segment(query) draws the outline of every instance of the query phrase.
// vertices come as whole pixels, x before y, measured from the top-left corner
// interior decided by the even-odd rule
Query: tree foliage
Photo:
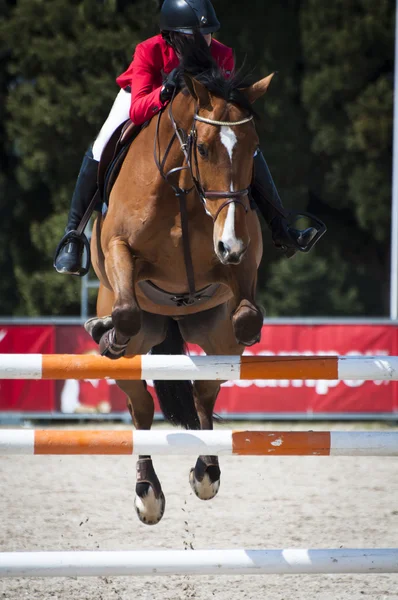
[[[259,279],[259,297],[270,315],[381,315],[387,312],[389,265],[393,80],[394,4],[391,0],[337,0],[329,4],[319,0],[291,0],[287,2],[252,0],[249,10],[228,0],[214,0],[223,27],[218,39],[235,48],[238,64],[244,59],[258,78],[277,70],[269,91],[256,107],[262,118],[258,125],[261,145],[285,205],[292,210],[311,210],[327,222],[328,233],[310,255],[300,255],[289,261],[281,257],[272,246],[268,229],[264,226],[265,253]],[[57,275],[52,267],[52,256],[65,224],[68,207],[82,155],[104,121],[117,92],[115,77],[128,66],[135,44],[157,31],[158,0],[0,0],[0,211],[2,227],[0,231],[0,313],[18,315],[78,314],[80,297],[79,279]]]
[[[328,233],[308,257],[299,256],[287,262],[277,258],[267,244],[260,280],[260,297],[272,315],[361,315],[383,315],[388,311],[392,130],[394,18],[395,4],[388,0],[337,0],[331,3],[315,0],[264,3],[260,1],[250,3],[250,25],[237,18],[228,8],[229,3],[225,0],[223,22],[230,44],[237,40],[241,54],[246,52],[251,63],[257,59],[256,71],[260,76],[276,69],[278,73],[263,101],[260,134],[263,149],[286,206],[296,210],[309,210],[324,219],[328,227]],[[337,278],[325,273],[325,265],[340,272]],[[319,290],[336,288],[328,298]]]
[[[75,180],[83,154],[97,133],[109,110],[118,90],[114,78],[129,66],[135,45],[152,32],[153,20],[158,8],[158,1],[141,0],[134,3],[58,0],[18,0],[1,26],[0,35],[8,49],[8,63],[4,72],[7,79],[7,93],[4,104],[7,114],[5,134],[14,168],[9,177],[17,183],[11,192],[2,196],[10,226],[5,233],[5,246],[11,252],[12,274],[15,292],[11,306],[2,301],[2,311],[14,314],[79,314],[80,283],[77,278],[57,276],[52,267],[52,259],[57,242],[61,237]]]

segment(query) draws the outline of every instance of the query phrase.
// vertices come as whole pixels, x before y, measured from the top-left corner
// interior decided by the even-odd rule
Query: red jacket
[[[167,104],[160,101],[160,92],[165,75],[169,74],[179,64],[179,60],[174,50],[163,39],[161,33],[137,45],[132,63],[126,71],[116,79],[118,85],[123,88],[131,85],[131,100],[130,117],[136,125],[142,124],[153,116]],[[213,39],[210,47],[212,56],[227,75],[234,69],[234,59],[232,49]]]

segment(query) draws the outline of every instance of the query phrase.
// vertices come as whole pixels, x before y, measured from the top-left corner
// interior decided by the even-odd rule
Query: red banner
[[[221,414],[225,411],[232,413],[248,412],[253,413],[285,413],[363,413],[394,412],[398,411],[398,382],[376,381],[282,380],[231,381],[225,383],[216,406],[217,411]],[[393,326],[351,325],[325,325],[309,326],[287,325],[272,325],[263,327],[262,341],[245,354],[264,355],[342,355],[366,355],[398,355],[398,329]]]
[[[114,380],[87,380],[81,381],[69,380],[57,382],[57,397],[59,410],[66,413],[77,412],[83,413],[100,412],[104,413],[126,411],[127,407],[125,394],[118,388]],[[56,332],[56,353],[77,354],[87,354],[98,353],[98,347],[82,327],[58,326]]]
[[[0,411],[34,412],[50,412],[56,410],[55,397],[55,382],[51,381],[17,380],[0,380]],[[55,328],[51,326],[4,326],[0,324],[0,353],[55,353]]]
[[[256,416],[273,413],[304,413],[308,415],[319,413],[358,413],[375,413],[393,413],[398,411],[398,382],[379,381],[273,380],[227,382],[223,384],[216,406],[216,412],[223,416],[245,414]],[[263,327],[262,341],[248,350],[246,354],[265,355],[398,355],[398,328],[394,326],[362,325],[319,325],[311,326],[289,325],[267,325]],[[96,380],[78,381],[73,380],[64,382],[28,381],[0,381],[0,411],[59,411],[67,413],[104,413],[126,411],[125,396],[112,380]],[[81,354],[97,352],[97,347],[80,326],[41,326],[0,326],[0,353],[72,353]],[[198,347],[190,347],[191,354],[202,353]]]

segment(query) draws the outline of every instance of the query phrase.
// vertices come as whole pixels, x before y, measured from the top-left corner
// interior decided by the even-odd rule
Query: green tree
[[[10,50],[4,38],[0,34],[0,221],[1,225],[0,232],[0,269],[1,273],[0,282],[1,311],[7,314],[12,314],[17,298],[17,290],[13,266],[13,258],[10,237],[10,233],[13,229],[13,224],[11,207],[16,185],[14,174],[15,164],[11,144],[7,136],[6,127],[7,119],[6,106],[9,86],[11,80],[8,70],[10,58]],[[14,2],[0,0],[0,24],[9,18]]]
[[[306,124],[306,113],[301,101],[301,90],[303,71],[303,63],[300,32],[300,10],[301,2],[297,0],[286,2],[266,2],[255,0],[250,3],[250,12],[245,12],[242,5],[231,11],[231,3],[226,0],[217,3],[223,28],[219,35],[221,41],[233,47],[236,55],[238,68],[244,61],[245,69],[251,71],[254,79],[259,79],[272,72],[276,73],[265,96],[258,101],[255,107],[260,117],[256,125],[260,140],[260,146],[267,161],[281,197],[286,208],[292,210],[306,210],[308,201],[308,186],[311,163],[311,135]],[[281,297],[276,304],[269,290],[270,280],[277,276],[279,262],[284,263],[285,259],[273,248],[270,231],[263,222],[264,254],[259,276],[259,298],[269,312],[270,302],[272,306],[272,314],[284,315],[290,306],[290,300],[285,304]],[[304,310],[301,301],[296,304],[295,310]]]
[[[325,3],[320,0],[304,0],[301,12],[301,31],[305,69],[302,90],[302,100],[307,113],[307,124],[312,133],[312,151],[311,184],[314,210],[323,211],[329,223],[328,241],[338,248],[339,260],[346,273],[347,283],[356,280],[362,301],[362,309],[352,307],[350,313],[381,314],[387,311],[391,196],[391,164],[393,88],[392,83],[395,3],[389,0],[381,0],[376,3],[369,0],[337,0],[332,3]],[[367,275],[358,281],[357,276],[361,271]]]
[[[264,258],[259,275],[259,297],[271,315],[379,315],[387,313],[389,269],[389,223],[391,184],[392,73],[394,9],[393,0],[340,0],[327,4],[320,0],[252,1],[248,12],[243,5],[224,0],[214,0],[223,27],[218,38],[235,49],[238,65],[245,58],[257,79],[278,70],[266,96],[255,106],[262,117],[257,126],[262,148],[286,208],[313,211],[327,222],[328,233],[311,254],[286,261],[273,248],[269,230],[264,226]],[[58,276],[51,267],[53,251],[63,228],[81,157],[106,117],[117,91],[114,78],[128,66],[135,44],[156,32],[158,0],[13,0],[0,0],[0,158],[0,205],[3,227],[0,233],[0,312],[16,314],[78,314],[80,293],[78,279]]]
[[[278,261],[273,263],[267,285],[261,296],[262,301],[266,309],[266,315],[270,317],[281,316],[280,305],[283,304],[283,316],[322,316],[326,315],[345,316],[354,311],[359,314],[363,311],[364,304],[359,294],[360,274],[352,281],[348,276],[350,269],[348,263],[341,263],[339,255],[332,251],[326,258],[318,255],[314,258],[308,254],[300,254],[291,261]],[[312,310],[307,312],[305,308],[310,306]]]
[[[289,261],[277,256],[269,244],[269,232],[264,230],[265,252],[259,280],[259,297],[273,315],[386,314],[387,308],[389,269],[389,229],[391,186],[392,74],[394,2],[386,0],[376,3],[366,0],[340,0],[327,4],[320,0],[310,0],[264,3],[260,1],[251,2],[250,13],[242,18],[241,11],[230,11],[230,3],[225,0],[222,4],[223,29],[220,37],[235,48],[239,57],[246,55],[248,64],[253,65],[258,78],[275,69],[278,73],[259,107],[262,119],[258,126],[262,147],[286,207],[297,210],[308,209],[325,219],[329,231],[309,257],[296,257]],[[324,287],[336,286],[326,302],[317,285],[318,277],[322,277]],[[339,278],[326,276],[324,266],[330,261],[330,269],[339,269]],[[303,294],[304,280],[308,290]]]
[[[98,131],[108,112],[117,93],[115,77],[129,65],[134,47],[146,35],[152,32],[153,18],[158,8],[158,1],[140,0],[134,3],[90,0],[19,0],[1,25],[0,37],[10,50],[6,74],[8,87],[6,131],[13,148],[11,156],[16,162],[14,174],[17,186],[12,195],[5,196],[11,228],[2,232],[11,251],[18,300],[13,309],[13,314],[78,314],[80,295],[78,278],[58,276],[52,268],[52,258],[57,241],[61,237],[72,192],[83,153]],[[2,311],[7,310],[7,304],[2,303]]]

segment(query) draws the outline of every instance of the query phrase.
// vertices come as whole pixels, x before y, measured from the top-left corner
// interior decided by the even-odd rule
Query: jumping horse
[[[192,69],[195,60],[182,58],[181,76],[184,84],[167,108],[150,121],[131,144],[111,193],[107,214],[96,219],[91,243],[92,263],[100,282],[97,304],[97,317],[89,321],[86,328],[100,345],[100,352],[109,358],[146,353],[180,354],[185,352],[185,343],[198,344],[207,355],[242,355],[244,348],[260,341],[263,315],[255,299],[258,269],[262,256],[262,236],[257,212],[250,207],[249,190],[253,174],[253,156],[259,143],[253,116],[252,103],[267,91],[272,74],[244,89],[238,75],[227,79],[214,63]],[[212,429],[214,406],[222,381],[171,382],[154,382],[165,419],[190,429]],[[138,461],[135,507],[141,521],[148,524],[158,523],[165,510],[165,498],[150,456],[140,456]],[[136,429],[150,430],[153,421],[154,403],[145,381],[117,381],[117,385],[127,394],[128,406]],[[217,456],[200,456],[190,474],[190,485],[199,499],[208,500],[217,494],[220,483],[220,470]]]

